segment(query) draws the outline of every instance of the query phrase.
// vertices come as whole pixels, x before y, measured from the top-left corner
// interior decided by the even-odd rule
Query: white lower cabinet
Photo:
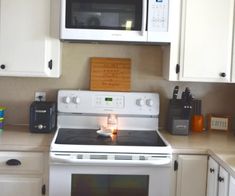
[[[229,187],[229,173],[213,159],[214,158],[209,157],[208,167],[208,171],[207,190],[207,196],[233,196],[235,195],[234,192],[235,188],[233,187],[231,187],[235,185],[235,182],[231,180],[230,179],[230,184],[233,183],[234,183],[234,185],[230,185]],[[230,192],[232,193],[229,193]]]
[[[34,177],[24,176],[26,177],[20,176],[10,176],[0,175],[0,184],[1,196],[20,196],[18,195],[27,196],[39,196],[43,195],[41,194],[42,178],[38,177]]]
[[[226,196],[228,195],[229,179],[229,175],[227,171],[222,167],[220,165],[218,180],[218,196]]]
[[[208,161],[207,155],[178,155],[177,162],[177,166],[175,166],[176,174],[176,196],[205,196],[206,194],[207,164],[207,159]]]
[[[208,170],[207,187],[207,196],[215,196],[217,195],[218,183],[219,166],[219,165],[215,160],[210,157],[208,163]]]
[[[44,154],[37,152],[9,152],[3,151],[5,152],[0,152],[0,195],[3,196],[39,196],[46,195],[46,185],[45,187],[46,182],[45,161]]]
[[[231,175],[230,177],[229,190],[229,196],[235,196],[235,177],[234,179]]]

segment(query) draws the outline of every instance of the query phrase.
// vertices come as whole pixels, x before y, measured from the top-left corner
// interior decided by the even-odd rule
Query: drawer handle
[[[1,69],[5,69],[7,67],[3,64],[1,64],[0,67]]]
[[[21,162],[19,160],[15,159],[11,159],[7,161],[6,160],[6,165],[11,166],[17,166],[21,165]]]

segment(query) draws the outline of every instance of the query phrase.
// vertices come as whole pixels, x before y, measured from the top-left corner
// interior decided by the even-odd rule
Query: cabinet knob
[[[140,98],[141,99],[137,99],[136,101],[136,105],[141,106],[145,105],[144,104],[144,100]]]
[[[221,77],[226,77],[226,73],[223,72],[221,73],[220,74]]]
[[[224,182],[224,178],[220,176],[218,178],[219,182]]]
[[[7,161],[6,160],[6,165],[11,166],[17,166],[21,165],[21,162],[19,160],[15,159],[11,159]]]
[[[1,69],[5,69],[7,67],[3,64],[1,65],[0,66]]]
[[[212,168],[210,168],[210,173],[214,173],[216,171]]]

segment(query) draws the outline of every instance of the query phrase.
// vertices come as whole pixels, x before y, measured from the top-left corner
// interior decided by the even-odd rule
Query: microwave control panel
[[[166,32],[168,31],[168,27],[169,9],[169,0],[149,0],[149,6],[148,19],[149,17],[148,24],[148,29],[149,31],[158,32]]]

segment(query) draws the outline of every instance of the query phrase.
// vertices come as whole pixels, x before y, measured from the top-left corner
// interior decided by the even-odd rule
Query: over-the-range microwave
[[[174,32],[175,24],[175,19],[178,18],[179,0],[61,0],[61,17],[60,36],[61,40],[100,41],[116,41],[139,42],[162,42],[168,43],[171,41],[171,37]]]

